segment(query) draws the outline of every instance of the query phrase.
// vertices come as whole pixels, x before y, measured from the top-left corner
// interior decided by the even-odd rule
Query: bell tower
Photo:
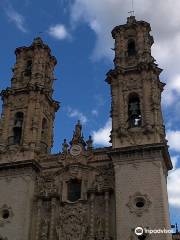
[[[53,55],[52,57],[50,48],[44,44],[41,38],[35,38],[31,46],[27,47],[20,47],[15,50],[16,58],[16,62],[13,71],[13,76],[11,82],[11,87],[1,92],[3,103],[2,117],[0,123],[0,150],[5,151],[8,149],[18,149],[23,147],[23,149],[30,149],[37,152],[46,153],[50,152],[53,141],[53,124],[55,113],[59,109],[59,104],[51,98],[53,93],[52,86],[54,79],[53,71],[57,61]]]
[[[115,57],[114,61],[115,65],[115,69],[110,71],[108,74],[108,82],[111,86],[112,96],[112,125],[113,123],[111,138],[113,147],[123,147],[131,145],[137,145],[165,142],[165,134],[161,109],[161,93],[165,85],[164,83],[160,82],[159,77],[162,70],[157,66],[154,59],[151,54],[151,47],[154,42],[153,38],[150,34],[151,29],[149,23],[142,21],[136,21],[134,16],[128,18],[127,24],[114,28],[112,35],[115,40]]]
[[[137,21],[134,16],[129,16],[126,24],[115,27],[112,32],[112,36],[115,40],[115,49],[114,69],[109,71],[107,75],[107,81],[111,87],[112,105],[111,113],[112,121],[112,130],[111,134],[112,150],[110,154],[115,170],[115,179],[116,211],[117,240],[146,239],[171,240],[170,234],[155,234],[150,236],[144,229],[170,229],[166,183],[168,170],[172,169],[172,166],[165,137],[165,126],[164,128],[161,106],[161,94],[165,85],[159,78],[162,69],[159,68],[151,54],[151,47],[154,42],[153,38],[150,34],[151,29],[150,24],[144,21]],[[134,230],[138,227],[143,228],[144,232],[141,236],[136,235]]]

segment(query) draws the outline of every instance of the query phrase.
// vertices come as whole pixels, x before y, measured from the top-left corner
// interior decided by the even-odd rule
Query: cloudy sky
[[[56,117],[55,127],[54,152],[60,151],[62,142],[64,138],[70,139],[75,123],[79,118],[83,124],[84,134],[86,139],[90,133],[94,139],[94,144],[98,146],[103,146],[108,145],[108,137],[111,126],[111,122],[109,118],[110,104],[110,95],[109,88],[104,81],[106,72],[113,67],[112,58],[113,60],[113,41],[110,32],[114,26],[125,23],[128,13],[131,9],[131,0],[56,0],[52,1],[38,0],[0,0],[0,7],[1,11],[0,18],[1,39],[0,52],[0,90],[10,84],[10,80],[12,76],[11,69],[15,61],[14,51],[16,47],[31,44],[34,37],[41,36],[43,39],[51,48],[58,61],[56,69],[56,74],[57,80],[54,85],[55,90],[54,94],[54,98],[61,102],[61,108]],[[137,19],[145,20],[151,23],[155,43],[152,50],[153,54],[160,66],[164,71],[161,76],[161,80],[167,83],[166,88],[163,94],[163,100],[162,104],[171,154],[174,166],[174,170],[169,174],[168,187],[172,222],[180,221],[180,186],[180,165],[179,161],[180,145],[180,61],[180,13],[179,15],[180,4],[180,0],[134,0],[134,7]]]

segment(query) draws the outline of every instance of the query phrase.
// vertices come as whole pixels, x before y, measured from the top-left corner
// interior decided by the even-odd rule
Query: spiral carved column
[[[94,238],[94,200],[95,196],[93,191],[90,196],[90,239],[93,240]]]
[[[109,240],[109,199],[110,201],[109,191],[106,191],[105,194],[104,199],[105,197],[105,240]]]
[[[49,239],[51,240],[54,240],[54,232],[55,222],[55,218],[56,204],[56,198],[52,198],[51,201],[51,217],[50,228],[50,232],[49,237],[50,235]]]

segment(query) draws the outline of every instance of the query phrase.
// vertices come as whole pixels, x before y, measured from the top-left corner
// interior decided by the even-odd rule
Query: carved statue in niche
[[[103,218],[98,216],[96,219],[96,225],[95,236],[97,240],[104,240],[105,233],[104,228],[105,230],[105,222]]]
[[[58,240],[85,240],[87,239],[88,231],[88,227],[87,210],[87,206],[80,203],[75,204],[71,205],[68,204],[60,208],[60,214],[58,222],[56,229]]]

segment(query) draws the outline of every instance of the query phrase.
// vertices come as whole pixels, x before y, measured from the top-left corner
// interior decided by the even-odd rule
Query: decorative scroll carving
[[[40,239],[43,240],[47,240],[48,239],[49,229],[49,220],[47,218],[43,218],[41,224],[41,232]]]
[[[113,189],[114,187],[114,174],[112,166],[106,165],[107,166],[103,166],[98,168],[99,172],[99,174],[97,175],[93,184],[93,188],[97,189],[99,191],[103,191],[105,189],[109,189],[107,188]]]
[[[104,240],[105,238],[105,220],[100,216],[99,215],[96,219],[95,224],[96,222],[95,227],[96,225],[95,234],[95,238],[98,240]]]
[[[65,205],[60,208],[60,214],[57,227],[56,230],[58,238],[58,240],[83,240],[87,240],[88,228],[87,209],[87,205],[85,205],[81,203],[77,203],[75,204],[69,204]]]
[[[37,194],[41,196],[42,197],[48,197],[53,195],[57,195],[58,194],[58,190],[56,185],[54,181],[55,180],[46,176],[42,176],[37,179]]]

